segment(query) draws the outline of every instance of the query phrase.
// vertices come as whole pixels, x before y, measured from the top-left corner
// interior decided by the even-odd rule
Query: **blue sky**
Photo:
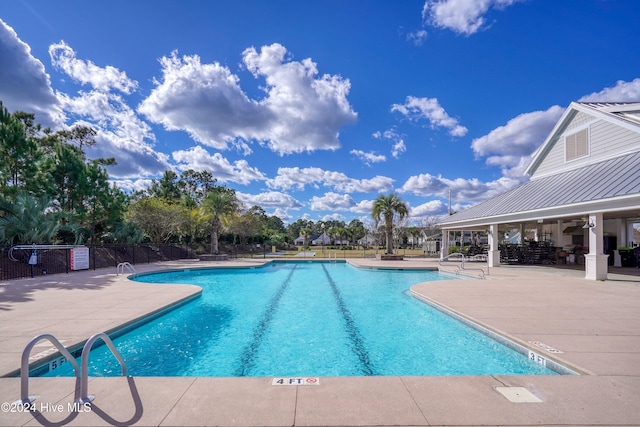
[[[57,129],[81,123],[98,129],[97,145],[88,151],[89,157],[115,157],[118,164],[108,170],[115,182],[124,189],[141,189],[167,170],[209,170],[219,182],[235,189],[247,207],[257,204],[288,222],[307,219],[368,219],[372,202],[378,195],[395,192],[409,204],[413,224],[446,214],[450,190],[453,209],[459,210],[512,188],[528,178],[522,175],[531,153],[541,144],[570,101],[640,101],[640,1],[586,0],[268,1],[101,1],[11,0],[0,5],[0,99],[10,111],[22,110],[36,113],[36,121]]]

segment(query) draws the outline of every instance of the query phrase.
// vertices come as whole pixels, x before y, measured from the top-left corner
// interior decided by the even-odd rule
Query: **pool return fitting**
[[[81,370],[75,359],[56,337],[51,334],[42,334],[35,337],[29,341],[22,353],[20,374],[21,380],[21,392],[20,399],[13,403],[17,405],[27,405],[35,401],[37,397],[34,395],[30,396],[28,392],[29,373],[29,356],[34,346],[39,342],[43,340],[49,340],[73,366],[76,379],[80,379],[80,397],[76,399],[74,403],[81,404],[93,402],[95,396],[88,394],[88,363],[89,355],[94,343],[100,339],[104,342],[121,365],[122,376],[127,376],[126,364],[122,356],[106,333],[101,332],[93,335],[86,342],[83,348],[81,356]]]

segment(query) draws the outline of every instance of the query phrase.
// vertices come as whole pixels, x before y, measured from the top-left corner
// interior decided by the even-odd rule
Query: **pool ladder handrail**
[[[22,354],[20,375],[21,379],[21,387],[20,400],[16,401],[15,404],[20,404],[27,405],[36,400],[37,396],[29,396],[28,390],[29,386],[29,357],[32,349],[37,343],[45,339],[52,343],[58,350],[73,366],[76,378],[80,378],[80,369],[75,359],[56,337],[51,334],[41,334],[31,339],[24,349]]]
[[[131,263],[127,262],[122,262],[117,265],[117,267],[116,274],[119,275],[121,271],[124,275],[124,271],[126,267],[130,274],[137,274],[136,270]]]
[[[481,268],[465,268],[465,260],[466,258],[464,254],[459,252],[454,252],[444,257],[439,259],[438,264],[439,267],[447,267],[442,264],[443,261],[447,261],[451,257],[457,256],[461,257],[460,263],[459,265],[455,265],[456,269],[456,274],[460,274],[464,271],[480,271],[480,278],[485,280],[485,271]],[[489,274],[488,268],[486,273]]]
[[[46,339],[52,343],[59,351],[72,365],[74,369],[75,377],[80,379],[80,397],[73,402],[82,404],[92,402],[96,397],[88,394],[88,358],[93,345],[98,339],[102,339],[121,365],[122,376],[127,376],[127,372],[126,363],[122,356],[106,333],[101,332],[95,334],[88,339],[83,348],[81,358],[81,369],[75,359],[56,337],[51,334],[41,334],[31,339],[24,349],[22,354],[20,375],[21,379],[21,390],[20,399],[14,402],[15,405],[21,404],[28,405],[37,399],[37,395],[29,396],[28,389],[28,384],[30,375],[29,366],[29,356],[34,346],[41,340]]]
[[[75,401],[82,404],[92,402],[96,397],[88,394],[88,363],[89,355],[93,345],[98,339],[102,339],[116,359],[117,359],[121,366],[122,376],[127,376],[127,372],[126,363],[121,355],[107,334],[103,332],[99,332],[90,337],[85,344],[82,351],[81,362],[81,370],[82,372],[80,388],[80,398]]]

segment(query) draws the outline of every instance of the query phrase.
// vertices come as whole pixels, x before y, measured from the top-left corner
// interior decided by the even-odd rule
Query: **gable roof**
[[[625,209],[640,209],[640,149],[629,153],[551,175],[541,176],[493,198],[441,220],[440,224],[445,228],[484,225],[497,222],[511,222],[576,215],[581,215],[587,212],[613,212]],[[542,145],[533,155],[526,173],[532,175],[579,111],[640,133],[640,103],[571,103]]]
[[[526,175],[532,176],[543,161],[546,156],[559,139],[578,112],[582,112],[638,133],[640,133],[640,103],[636,102],[620,102],[616,103],[608,102],[572,102],[563,114],[547,137],[541,145],[532,155],[531,161],[525,172]]]

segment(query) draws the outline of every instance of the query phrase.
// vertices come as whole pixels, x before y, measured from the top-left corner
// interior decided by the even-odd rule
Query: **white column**
[[[524,224],[520,223],[519,226],[519,235],[518,244],[523,244],[524,242]]]
[[[440,259],[444,259],[448,254],[449,238],[449,230],[443,230],[441,244],[440,255]]]
[[[616,218],[616,236],[617,246],[614,250],[614,262],[613,267],[621,267],[621,258],[617,248],[620,247],[626,246],[628,240],[627,238],[626,221],[620,218]]]
[[[488,261],[488,267],[496,267],[500,266],[499,236],[498,229],[498,224],[491,224],[489,227],[489,234],[488,238],[489,242]]]
[[[585,257],[585,269],[586,271],[585,278],[591,280],[606,280],[608,268],[608,255],[603,254],[603,213],[589,214],[588,222],[590,227],[588,231],[589,253]]]
[[[623,242],[618,242],[618,247],[625,247],[630,245],[634,238],[634,234],[633,221],[626,221],[626,229],[627,231],[626,236],[627,240]],[[637,243],[639,242],[635,242],[633,243]]]
[[[563,221],[558,219],[557,223],[557,227],[556,238],[555,240],[556,246],[561,248],[565,246],[563,236]]]

